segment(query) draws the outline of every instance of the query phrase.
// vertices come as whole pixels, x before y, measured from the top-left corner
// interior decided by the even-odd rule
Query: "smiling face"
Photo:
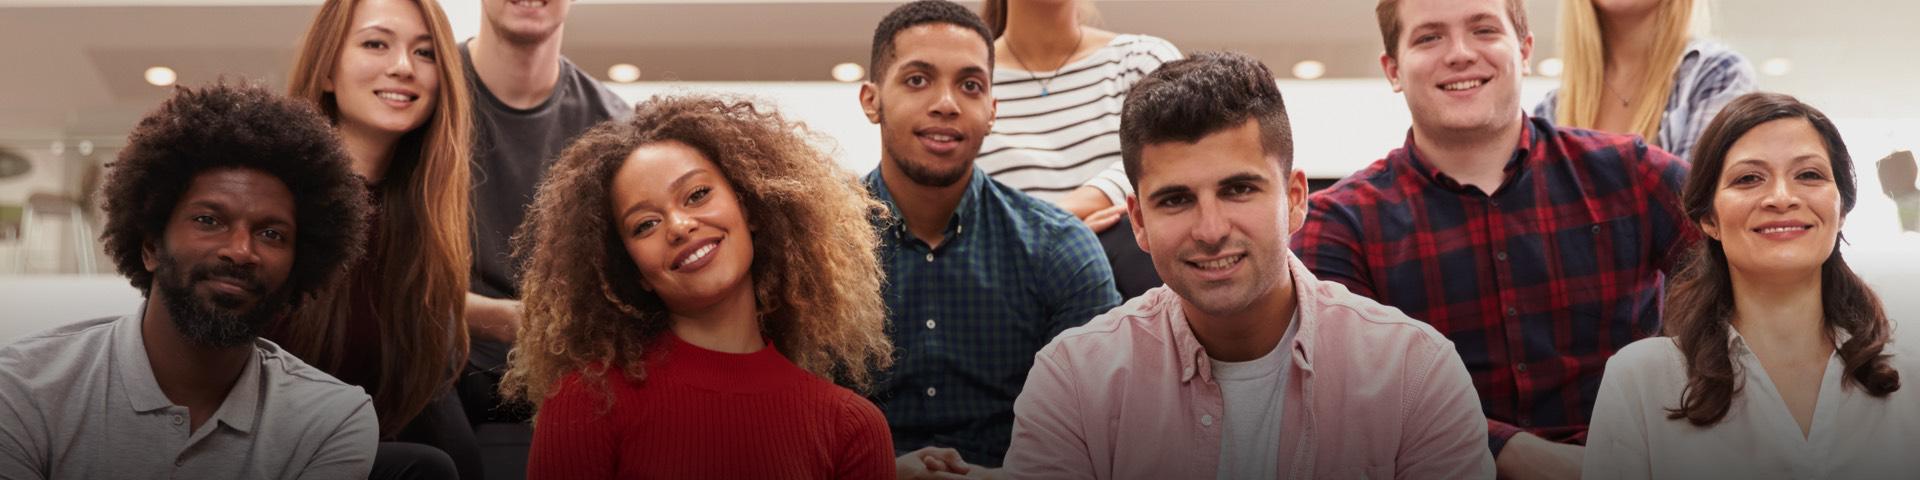
[[[324,80],[323,89],[332,94],[340,115],[339,123],[344,134],[397,137],[420,127],[433,115],[441,75],[437,56],[448,52],[435,52],[431,35],[417,4],[406,0],[364,0],[355,7],[347,35],[330,78]]]
[[[934,23],[903,29],[895,36],[893,60],[876,83],[863,84],[860,101],[869,120],[880,125],[883,145],[883,168],[896,169],[915,184],[931,187],[948,187],[967,177],[994,118],[996,104],[991,94],[991,52],[987,43],[973,30],[950,24]]]
[[[1305,220],[1306,190],[1304,173],[1282,171],[1277,160],[1263,152],[1259,122],[1250,119],[1244,124],[1205,136],[1195,143],[1171,142],[1145,145],[1141,152],[1140,197],[1129,199],[1129,211],[1139,246],[1150,254],[1157,273],[1189,306],[1216,317],[1231,317],[1291,286],[1288,270],[1287,237]]]
[[[1721,242],[1731,270],[1737,274],[1761,275],[1802,273],[1818,270],[1833,252],[1844,221],[1841,198],[1827,147],[1813,125],[1803,118],[1787,118],[1759,124],[1735,141],[1728,150],[1713,199],[1712,215],[1699,222],[1703,232]]]
[[[754,255],[748,220],[736,192],[717,166],[697,149],[677,141],[666,141],[639,146],[625,161],[611,181],[611,206],[620,240],[641,275],[644,287],[659,296],[670,312],[699,311],[743,290],[751,296],[752,283],[749,274]]]
[[[1395,91],[1404,93],[1415,127],[1436,132],[1483,132],[1504,130],[1520,120],[1519,84],[1532,48],[1532,36],[1518,36],[1505,8],[1505,0],[1403,0],[1397,12],[1403,28],[1397,41],[1398,58],[1382,54],[1381,64]]]
[[[277,177],[252,169],[221,169],[197,175],[175,207],[160,241],[148,244],[144,258],[146,268],[153,273],[153,290],[170,314],[177,329],[193,344],[213,348],[232,347],[250,341],[287,306],[286,282],[294,261],[296,228],[294,200],[290,191]]]

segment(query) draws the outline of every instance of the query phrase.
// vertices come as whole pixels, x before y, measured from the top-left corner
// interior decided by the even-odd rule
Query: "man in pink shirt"
[[[1121,135],[1124,166],[1140,197],[1127,201],[1137,240],[1167,284],[1056,337],[1039,355],[1015,407],[1016,420],[1003,474],[1021,478],[1413,478],[1417,479],[1494,478],[1494,464],[1485,445],[1485,421],[1468,374],[1450,342],[1430,327],[1312,275],[1287,249],[1289,234],[1303,223],[1307,197],[1305,175],[1291,169],[1292,141],[1283,100],[1268,68],[1239,53],[1205,53],[1167,64],[1134,87],[1123,109]]]

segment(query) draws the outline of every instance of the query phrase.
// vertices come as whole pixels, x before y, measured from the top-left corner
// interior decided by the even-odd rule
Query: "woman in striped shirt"
[[[993,92],[999,103],[999,113],[978,159],[978,165],[998,181],[1058,205],[1103,230],[1124,214],[1125,197],[1133,193],[1120,164],[1119,114],[1130,86],[1165,62],[1181,58],[1179,50],[1165,40],[1147,35],[1118,34],[1082,24],[1094,11],[1081,0],[987,0],[983,13],[997,40]]]
[[[1124,222],[1126,198],[1134,193],[1121,165],[1119,133],[1121,108],[1132,86],[1161,65],[1183,57],[1180,51],[1168,41],[1148,35],[1116,33],[1085,25],[1097,13],[1086,0],[986,0],[982,14],[996,38],[993,94],[998,101],[998,115],[983,145],[976,164],[997,181],[1057,205],[1085,221],[1100,236],[1115,270],[1116,284],[1125,299],[1161,284],[1146,256],[1132,240],[1130,226]]]

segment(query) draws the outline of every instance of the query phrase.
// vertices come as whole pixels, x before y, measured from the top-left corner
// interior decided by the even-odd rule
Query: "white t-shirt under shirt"
[[[1117,205],[1124,205],[1124,197],[1132,192],[1120,160],[1120,116],[1126,95],[1133,85],[1163,64],[1183,57],[1177,48],[1163,39],[1144,35],[1120,34],[1099,50],[1054,72],[1031,72],[1015,68],[996,68],[992,91],[999,102],[996,121],[984,142],[976,163],[994,179],[1050,203],[1085,184],[1102,190]]]
[[[1299,324],[1297,310],[1283,338],[1272,351],[1257,359],[1244,362],[1224,362],[1210,358],[1215,382],[1220,385],[1225,405],[1225,431],[1223,435],[1217,478],[1223,480],[1260,478],[1265,479],[1278,478],[1278,461],[1285,385],[1290,374],[1291,348]]]

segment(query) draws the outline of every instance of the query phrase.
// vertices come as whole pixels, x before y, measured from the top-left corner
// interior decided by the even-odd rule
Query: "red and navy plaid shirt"
[[[1453,341],[1472,377],[1489,422],[1489,444],[1496,456],[1510,437],[1524,430],[1552,441],[1582,443],[1607,358],[1630,342],[1658,333],[1664,273],[1699,235],[1682,213],[1678,198],[1688,165],[1636,137],[1554,126],[1545,118],[1528,118],[1519,145],[1505,169],[1506,179],[1491,195],[1456,182],[1416,156],[1411,134],[1405,146],[1310,198],[1310,214],[1290,245],[1313,273],[1431,324]]]

